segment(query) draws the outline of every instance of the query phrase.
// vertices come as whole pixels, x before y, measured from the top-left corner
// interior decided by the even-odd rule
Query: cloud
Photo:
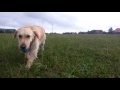
[[[32,12],[34,13],[30,12],[28,12],[24,14],[28,17],[30,17],[36,19],[38,19],[40,22],[45,23],[46,22],[50,24],[55,24],[56,26],[63,27],[69,27],[67,28],[75,26],[74,22],[75,22],[74,18],[75,19],[74,17],[67,16],[63,13],[55,12]]]
[[[53,31],[56,32],[73,32],[86,31],[94,29],[101,29],[106,31],[110,28],[108,27],[113,27],[113,29],[120,27],[120,12],[0,12],[0,28],[18,28],[25,25],[38,25],[43,26],[46,30],[48,32],[52,32],[52,24],[53,26]]]

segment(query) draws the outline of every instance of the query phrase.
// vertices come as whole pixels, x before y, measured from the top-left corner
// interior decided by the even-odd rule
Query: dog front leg
[[[37,51],[32,51],[28,53],[27,52],[27,56],[28,62],[27,60],[26,68],[30,68],[32,66],[33,62],[37,57]]]

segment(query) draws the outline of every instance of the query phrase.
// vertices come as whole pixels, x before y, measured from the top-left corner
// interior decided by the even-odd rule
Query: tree
[[[92,30],[86,33],[90,34],[96,34],[96,30]]]
[[[108,30],[109,35],[110,34],[113,34],[113,28],[111,26]]]
[[[4,33],[4,31],[0,30],[0,33]]]
[[[12,33],[12,31],[8,30],[6,30],[6,33]]]

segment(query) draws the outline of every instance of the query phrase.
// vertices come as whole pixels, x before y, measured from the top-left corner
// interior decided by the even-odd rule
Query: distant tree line
[[[65,32],[62,34],[78,34],[75,32]]]
[[[17,30],[14,29],[0,29],[0,33],[13,33]]]
[[[87,34],[107,34],[107,32],[100,30],[90,30],[92,31],[88,31]]]
[[[108,31],[108,34],[120,34],[120,28],[116,28],[114,31],[112,27],[110,27]]]
[[[108,30],[108,32],[106,32],[102,30],[90,30],[89,32],[89,30],[86,32],[78,32],[78,34],[115,34],[120,34],[120,28],[116,28],[114,31],[112,27],[111,26]],[[76,32],[65,32],[62,34],[77,34]]]
[[[120,34],[120,28],[118,28],[115,30],[114,31],[112,27],[111,26],[108,30],[108,32],[106,32],[102,30],[90,30],[89,32],[89,30],[86,32],[77,32],[79,33],[75,32],[65,32],[62,34]],[[0,28],[0,33],[13,33],[17,30],[13,29],[4,29]],[[52,34],[57,34],[59,33],[53,32],[49,33]]]

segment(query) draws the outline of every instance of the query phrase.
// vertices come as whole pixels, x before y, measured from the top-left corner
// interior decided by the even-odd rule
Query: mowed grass
[[[27,59],[24,58],[24,54],[18,47],[18,45],[17,40],[13,39],[13,35],[11,34],[0,34],[0,78],[119,78],[120,76],[120,35],[61,35],[47,34],[47,38],[45,46],[45,50],[43,52],[39,52],[38,55],[39,59],[36,60],[33,65],[29,70],[25,68],[26,63]]]

